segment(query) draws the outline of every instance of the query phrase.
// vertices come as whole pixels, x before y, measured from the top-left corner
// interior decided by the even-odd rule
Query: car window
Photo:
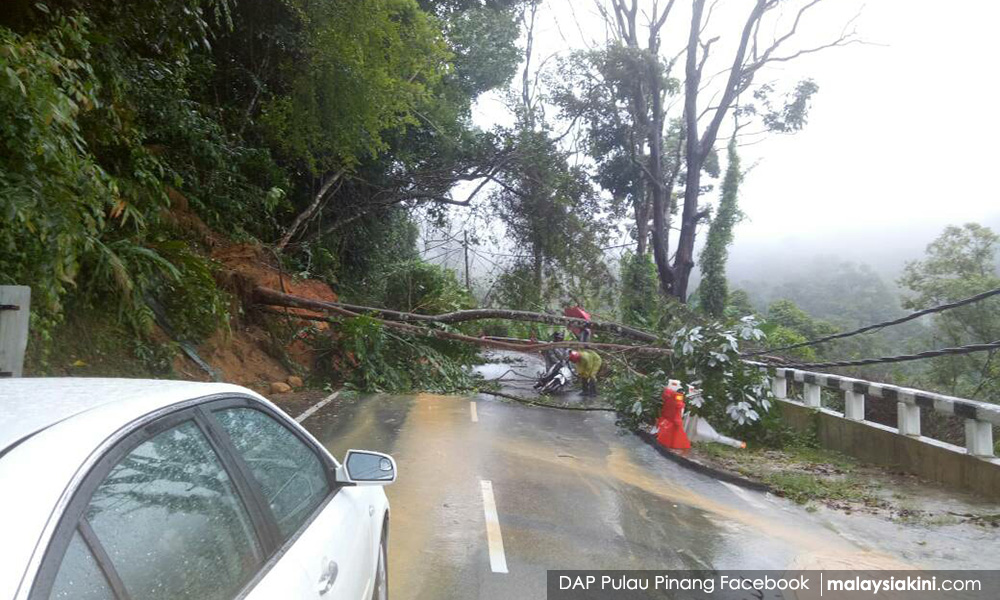
[[[250,519],[221,463],[197,425],[189,421],[157,435],[137,447],[115,466],[93,494],[85,515],[132,598],[212,600],[233,597],[255,572],[260,554]]]
[[[292,432],[270,416],[258,410],[246,408],[219,409],[215,414],[222,426],[230,436],[238,452],[243,456],[271,508],[283,537],[288,538],[295,532],[319,503],[328,495],[330,488],[323,463],[314,451]]]
[[[70,541],[51,590],[49,598],[53,600],[115,600],[114,594],[96,560],[78,532],[74,532]]]

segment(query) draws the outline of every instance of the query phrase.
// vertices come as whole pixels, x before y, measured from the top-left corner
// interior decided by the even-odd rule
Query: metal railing
[[[992,425],[1000,425],[1000,405],[948,396],[936,393],[835,375],[772,366],[748,361],[769,374],[774,397],[788,401],[788,381],[800,382],[803,387],[803,404],[807,407],[821,409],[821,388],[837,390],[844,393],[845,412],[832,411],[846,419],[865,422],[865,403],[868,396],[896,402],[898,414],[898,434],[921,438],[921,408],[965,419],[965,448],[969,455],[986,458],[994,456]]]

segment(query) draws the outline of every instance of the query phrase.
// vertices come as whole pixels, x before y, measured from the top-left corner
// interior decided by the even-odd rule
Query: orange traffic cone
[[[680,382],[671,379],[662,395],[663,403],[660,416],[656,425],[658,429],[657,441],[666,448],[675,449],[691,449],[690,441],[684,430],[682,418],[684,407],[684,396],[680,391]]]

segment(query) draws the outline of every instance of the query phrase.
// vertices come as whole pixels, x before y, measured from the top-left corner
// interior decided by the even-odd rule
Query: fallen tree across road
[[[521,342],[503,341],[486,337],[478,337],[371,317],[383,326],[413,334],[439,339],[464,342],[484,347],[521,352],[541,352],[555,348],[574,348],[599,350],[622,353],[637,353],[667,355],[673,354],[670,349],[650,346],[568,341],[558,342],[533,342],[526,340]],[[264,307],[262,311],[301,319],[325,322],[334,322],[334,318],[323,316],[303,314],[289,314],[271,307]],[[325,310],[350,318],[363,316],[362,314],[337,307],[321,309],[310,307],[310,310]],[[301,306],[294,306],[291,308],[304,308]]]
[[[354,316],[366,314],[388,322],[413,323],[433,323],[450,324],[481,320],[500,319],[569,326],[583,326],[588,322],[582,319],[525,311],[501,309],[472,309],[434,315],[417,314],[372,307],[360,306],[336,302],[327,302],[294,296],[264,287],[256,287],[253,291],[253,298],[258,303],[342,314],[349,313]],[[649,344],[656,344],[661,342],[660,338],[654,334],[618,323],[603,321],[590,321],[591,328],[595,331],[602,331]]]

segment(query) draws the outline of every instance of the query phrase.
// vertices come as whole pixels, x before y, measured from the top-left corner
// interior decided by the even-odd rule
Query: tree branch
[[[346,168],[342,168],[325,181],[311,203],[304,211],[299,214],[276,245],[275,249],[280,252],[286,247],[302,225],[305,222],[316,212],[333,185],[339,181],[346,171]]]
[[[402,322],[440,323],[448,324],[491,319],[504,319],[557,325],[581,327],[588,324],[587,320],[533,312],[501,309],[482,309],[464,310],[434,315],[417,314],[372,307],[353,305],[344,303],[319,301],[282,293],[271,289],[257,286],[253,290],[253,300],[259,304],[280,306],[340,314],[351,313],[347,316],[358,316],[362,314],[370,314],[387,321]],[[595,320],[588,322],[594,331],[601,331],[647,343],[659,343],[659,337],[654,334],[618,323]]]

